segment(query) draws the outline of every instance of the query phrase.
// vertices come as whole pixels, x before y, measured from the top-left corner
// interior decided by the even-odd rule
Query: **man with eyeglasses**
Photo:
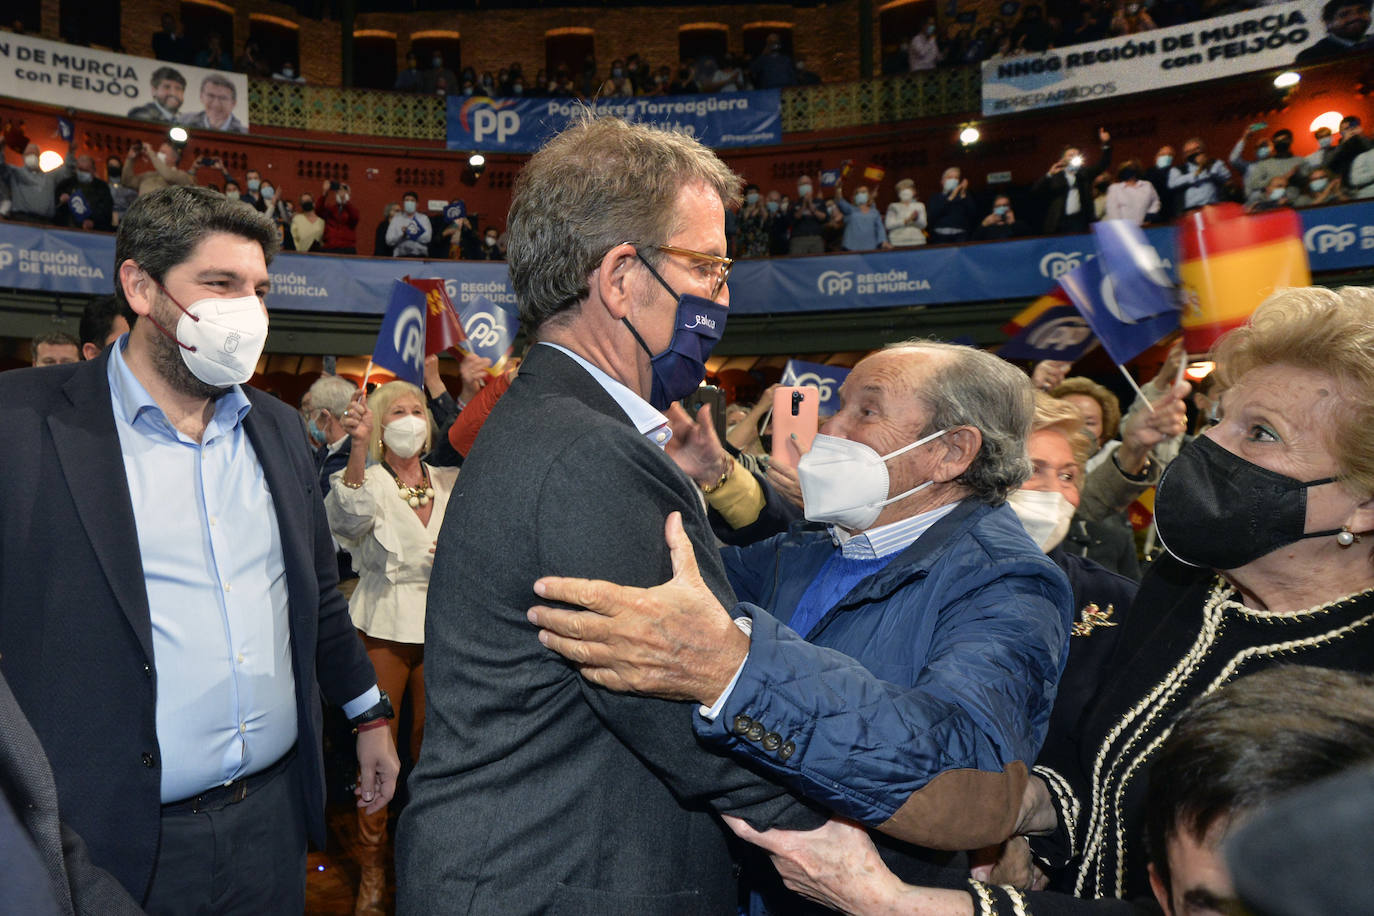
[[[756,824],[815,826],[822,820],[779,786],[703,748],[691,733],[692,706],[614,694],[585,684],[573,666],[540,645],[526,616],[535,579],[548,573],[594,576],[647,586],[665,579],[672,565],[661,534],[667,516],[679,512],[703,563],[703,575],[723,601],[732,601],[696,486],[665,451],[673,438],[664,410],[696,389],[729,313],[724,208],[738,201],[740,181],[711,151],[684,135],[604,117],[575,123],[533,156],[519,177],[508,221],[508,263],[522,321],[535,341],[509,390],[497,403],[468,455],[437,544],[427,609],[426,736],[397,836],[398,912],[609,913],[663,914],[734,912],[737,892],[720,813],[734,813]]]

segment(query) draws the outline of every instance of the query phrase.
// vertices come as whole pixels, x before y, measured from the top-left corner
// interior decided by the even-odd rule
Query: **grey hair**
[[[253,241],[261,245],[266,263],[270,264],[280,246],[279,234],[271,219],[252,208],[227,199],[223,195],[203,187],[172,186],[138,197],[121,220],[116,239],[115,264],[116,278],[123,263],[130,259],[160,284],[168,272],[188,259],[201,241],[212,233],[227,233]],[[115,296],[126,310],[129,306],[122,284],[115,280]]]
[[[307,393],[313,410],[326,409],[336,418],[342,418],[351,400],[358,390],[356,385],[340,377],[331,375],[323,375],[310,385]]]
[[[917,339],[890,345],[887,349],[913,348],[946,354],[947,358],[939,362],[920,394],[933,415],[924,434],[959,426],[972,426],[981,432],[982,444],[972,463],[959,479],[979,501],[995,506],[1004,502],[1009,492],[1020,486],[1031,474],[1032,466],[1027,454],[1027,441],[1034,416],[1034,390],[1025,374],[1003,359],[970,347]]]
[[[531,333],[556,315],[578,308],[590,293],[590,278],[610,249],[627,241],[642,247],[644,256],[655,263],[660,255],[653,247],[665,243],[677,229],[677,197],[683,187],[701,181],[717,193],[726,207],[739,202],[740,178],[709,149],[686,134],[633,123],[614,117],[593,118],[588,113],[554,138],[530,159],[517,179],[508,218],[507,255],[509,273],[523,324]]]

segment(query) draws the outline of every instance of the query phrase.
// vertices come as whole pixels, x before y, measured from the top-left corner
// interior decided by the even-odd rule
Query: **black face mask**
[[[314,208],[314,204],[313,201],[303,201],[300,205],[302,212],[312,212]]]
[[[1139,173],[1137,169],[1128,167],[1122,169],[1119,174],[1120,179],[1124,181],[1128,181],[1136,179]]]
[[[1333,477],[1303,482],[1266,469],[1242,459],[1203,435],[1184,447],[1166,470],[1157,488],[1155,519],[1160,539],[1169,552],[1186,564],[1219,570],[1236,569],[1300,539],[1336,535],[1340,529],[1306,533],[1306,489],[1336,481]]]

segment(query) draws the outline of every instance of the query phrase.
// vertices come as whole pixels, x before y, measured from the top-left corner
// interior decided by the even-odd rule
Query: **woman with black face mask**
[[[821,831],[788,837],[800,847],[785,857],[832,906],[847,912],[1105,914],[1133,911],[1114,898],[1150,900],[1143,806],[1149,767],[1177,717],[1193,700],[1245,675],[1283,664],[1374,673],[1374,300],[1374,291],[1349,287],[1336,291],[1308,287],[1277,292],[1216,347],[1220,409],[1216,423],[1182,450],[1160,481],[1154,511],[1166,550],[1146,574],[1135,602],[1118,626],[1101,629],[1092,639],[1115,640],[1096,695],[1072,727],[1054,723],[1028,785],[1016,833],[996,858],[950,881],[931,877],[947,889],[915,889],[868,870],[835,871],[834,864],[862,860],[871,841],[858,831]],[[1047,880],[1030,858],[1032,848],[1057,892],[1031,891]],[[914,896],[921,908],[884,909]]]

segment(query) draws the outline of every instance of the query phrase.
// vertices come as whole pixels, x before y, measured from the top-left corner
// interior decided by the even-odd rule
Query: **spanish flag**
[[[1204,207],[1186,218],[1179,229],[1179,276],[1184,295],[1184,307],[1181,321],[1187,353],[1200,355],[1209,351],[1221,335],[1245,322],[1257,306],[1278,288],[1310,286],[1311,277],[1298,213],[1290,208],[1246,215],[1236,203]]]
[[[1033,323],[1049,309],[1070,304],[1070,300],[1060,287],[1056,284],[1050,291],[1033,302],[1002,326],[1002,331],[1007,335],[1013,337]]]
[[[884,169],[874,165],[868,165],[863,170],[863,178],[867,181],[875,183],[882,183],[886,173]]]

